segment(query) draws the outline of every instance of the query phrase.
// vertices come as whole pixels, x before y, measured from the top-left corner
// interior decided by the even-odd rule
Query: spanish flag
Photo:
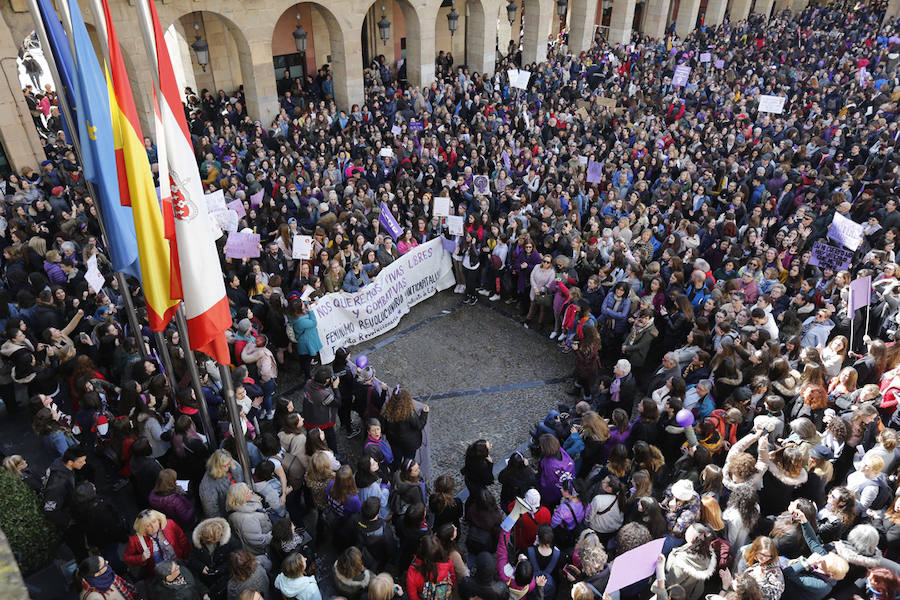
[[[107,2],[102,0],[108,34],[109,60],[109,75],[108,82],[116,158],[120,183],[127,182],[127,186],[120,184],[121,202],[132,207],[138,244],[144,294],[146,302],[150,327],[153,331],[163,331],[177,308],[181,295],[180,278],[173,268],[171,241],[174,235],[174,215],[170,207],[161,211],[154,184],[128,77]],[[170,220],[170,227],[165,227],[164,214]]]

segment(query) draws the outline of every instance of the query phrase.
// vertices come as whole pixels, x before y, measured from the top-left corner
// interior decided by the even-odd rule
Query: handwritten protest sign
[[[759,96],[759,101],[758,112],[766,112],[776,114],[782,114],[784,111],[784,107],[786,99],[785,97],[776,96],[763,94]]]
[[[450,235],[462,235],[464,226],[464,220],[462,216],[447,216],[447,224]]]
[[[706,52],[708,53],[701,53],[699,57],[699,62],[702,63],[709,63],[711,60],[711,53]]]
[[[823,268],[827,268],[835,271],[848,269],[854,252],[818,241],[814,243],[811,250],[812,254],[809,264]]]
[[[238,214],[233,210],[229,209],[224,211],[220,211],[210,214],[211,221],[224,231],[233,232],[237,231],[239,219]],[[218,239],[219,235],[215,238]]]
[[[227,206],[225,200],[223,190],[217,190],[204,196],[207,206],[207,212],[212,213],[227,210]]]
[[[226,205],[227,209],[229,209],[235,212],[238,218],[240,218],[246,215],[246,211],[243,204],[241,200],[238,199],[231,202]]]
[[[311,258],[312,250],[312,237],[307,235],[293,235],[292,252],[292,259],[301,259],[305,260]]]
[[[589,161],[587,171],[587,181],[590,183],[600,183],[602,180],[602,163],[594,161]]]
[[[835,213],[832,223],[827,234],[828,238],[854,251],[858,248],[862,241],[864,234],[863,226],[845,217],[839,213]]]
[[[228,236],[225,247],[225,255],[229,258],[256,258],[260,256],[260,251],[259,247],[260,239],[260,235],[255,233],[231,232]]]
[[[858,278],[851,282],[849,289],[848,311],[851,315],[860,308],[870,305],[871,301],[872,284],[871,275]]]
[[[691,67],[687,65],[678,65],[675,69],[672,80],[672,84],[677,87],[682,87],[687,85],[691,71]]]
[[[91,255],[87,261],[87,269],[85,275],[85,279],[93,293],[97,294],[101,291],[105,283],[105,279],[98,268],[96,255]]]
[[[402,132],[401,127],[397,125],[393,125],[391,129],[391,133],[395,135],[400,135]]]
[[[726,62],[722,59],[716,59],[714,63],[715,68],[720,69],[724,68]]]
[[[433,201],[433,216],[444,217],[450,216],[450,197],[436,197]]]
[[[601,96],[597,98],[597,104],[602,107],[606,107],[607,108],[612,109],[616,108],[617,101],[613,98]]]
[[[527,89],[531,74],[531,71],[512,69],[507,71],[508,76],[511,87],[524,90]]]
[[[250,196],[250,201],[251,207],[257,207],[261,206],[264,194],[264,190],[261,190],[256,193]]]
[[[409,122],[409,127],[410,131],[422,131],[424,128],[424,123],[421,121],[417,121],[413,120]]]

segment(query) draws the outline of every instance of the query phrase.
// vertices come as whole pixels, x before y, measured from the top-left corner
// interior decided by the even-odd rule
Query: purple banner
[[[409,127],[410,131],[422,131],[424,128],[424,123],[421,121],[415,121],[413,120],[409,122]]]
[[[871,299],[871,276],[866,276],[858,278],[852,282],[849,287],[848,311],[851,315],[860,308],[870,305]]]
[[[395,241],[396,241],[403,231],[399,224],[394,217],[386,203],[381,202],[379,220],[380,224],[385,228]]]
[[[714,64],[715,68],[720,69],[724,68],[726,62],[722,59],[718,59],[714,61]]]

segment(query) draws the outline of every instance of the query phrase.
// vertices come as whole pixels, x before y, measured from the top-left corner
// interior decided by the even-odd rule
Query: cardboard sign
[[[246,215],[246,211],[243,204],[242,200],[236,199],[225,206],[236,214],[238,218],[242,218]]]
[[[809,262],[812,265],[819,266],[824,269],[828,268],[834,271],[845,270],[849,268],[853,254],[852,251],[829,245],[818,241],[814,243],[811,251],[812,255]]]
[[[759,95],[759,103],[758,112],[766,112],[776,114],[782,114],[784,111],[784,107],[786,99],[785,97],[766,95]]]
[[[451,202],[449,197],[437,197],[433,199],[433,216],[444,217],[450,216],[450,210]]]
[[[617,102],[616,99],[602,96],[597,98],[597,104],[602,107],[605,107],[611,109],[617,108],[616,107]]]
[[[683,87],[687,85],[691,71],[691,67],[687,65],[678,65],[675,70],[672,80],[673,85],[677,87]]]
[[[225,255],[229,258],[258,258],[260,255],[260,235],[253,233],[231,232],[227,239],[225,247]]]
[[[464,231],[464,218],[461,216],[447,216],[447,222],[448,230],[451,235],[463,235]]]
[[[304,235],[293,235],[292,254],[292,259],[301,259],[305,260],[311,258],[312,250],[312,244],[313,240],[312,236]]]
[[[476,192],[481,195],[487,195],[490,193],[489,186],[489,181],[487,175],[476,175],[473,179],[473,186]]]

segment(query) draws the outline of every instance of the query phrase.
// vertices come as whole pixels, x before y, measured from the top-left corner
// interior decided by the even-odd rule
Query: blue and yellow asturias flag
[[[146,302],[150,327],[155,331],[162,331],[174,314],[182,294],[177,268],[173,269],[174,257],[170,242],[166,237],[165,219],[171,221],[175,218],[170,205],[165,214],[161,211],[152,176],[128,76],[107,2],[102,0],[107,29],[110,67],[109,96],[112,109],[115,144],[115,158],[119,171],[124,203],[129,203],[132,208],[138,243],[144,295]]]
[[[115,161],[115,155],[109,98],[106,81],[85,26],[77,0],[68,0],[71,18],[72,40],[75,51],[76,70],[72,78],[76,108],[78,136],[80,140],[85,178],[96,185],[102,216],[108,239],[111,262],[115,270],[140,278],[141,273],[138,258],[138,247],[132,210],[121,203]]]

